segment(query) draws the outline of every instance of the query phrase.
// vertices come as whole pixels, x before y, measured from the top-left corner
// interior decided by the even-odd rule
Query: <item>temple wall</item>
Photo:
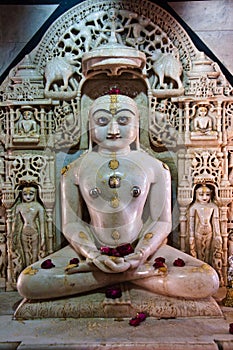
[[[206,0],[202,1],[189,1],[167,2],[170,6],[199,37],[204,43],[233,75],[233,62],[231,58],[233,53],[233,47],[231,43],[233,42],[233,19],[231,14],[233,13],[233,2],[230,0]],[[42,4],[37,5],[0,5],[0,48],[1,52],[0,59],[0,76],[4,73],[10,63],[12,62],[45,22],[59,6],[58,4]]]

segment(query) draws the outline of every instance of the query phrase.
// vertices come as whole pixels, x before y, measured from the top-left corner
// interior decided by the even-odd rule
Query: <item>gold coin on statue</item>
[[[87,234],[82,231],[79,232],[79,237],[83,239],[86,239],[87,241],[88,237],[89,236],[85,235]]]
[[[152,238],[153,237],[153,233],[147,233],[144,237],[144,239],[148,240]]]
[[[108,165],[110,169],[114,170],[118,168],[119,166],[119,161],[115,159],[111,159],[113,160],[110,160]]]
[[[120,236],[120,233],[116,230],[114,230],[111,235],[114,240],[119,240]]]
[[[119,198],[115,197],[113,197],[110,202],[111,207],[116,208],[119,206],[119,201],[120,203]]]

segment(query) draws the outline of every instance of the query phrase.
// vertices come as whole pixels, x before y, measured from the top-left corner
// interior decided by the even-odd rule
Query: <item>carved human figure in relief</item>
[[[121,282],[130,282],[155,293],[176,297],[203,298],[215,293],[219,285],[218,275],[212,267],[166,244],[166,240],[171,230],[171,189],[170,172],[164,164],[140,149],[139,142],[139,115],[137,105],[133,99],[122,95],[106,95],[96,99],[90,109],[89,117],[90,131],[90,146],[89,151],[70,164],[66,174],[63,170],[62,185],[62,202],[63,232],[70,245],[49,256],[54,266],[49,270],[41,268],[41,261],[29,267],[37,273],[27,274],[28,269],[22,272],[18,280],[18,292],[26,298],[37,299],[66,296],[86,292]],[[167,265],[165,272],[153,267],[156,257],[164,257]],[[178,258],[184,259],[185,264],[182,268],[173,266],[173,262]],[[70,259],[79,258],[79,266],[68,265]]]
[[[216,249],[219,251],[222,251],[218,249],[222,246],[222,241],[219,224],[219,214],[218,207],[211,199],[212,195],[212,191],[207,185],[203,185],[196,189],[196,198],[195,202],[191,206],[189,210],[190,234],[190,240],[189,242],[191,255],[212,265],[213,263],[213,255]]]
[[[22,114],[22,117],[17,124],[17,131],[18,135],[33,136],[35,136],[37,133],[38,135],[37,125],[36,121],[34,119],[33,111],[29,110],[25,110]]]
[[[103,41],[109,43],[114,44],[119,43],[123,45],[123,42],[120,33],[124,31],[124,28],[121,22],[117,19],[118,10],[114,8],[110,8],[108,11],[108,15],[109,21],[107,21],[104,25],[102,29],[99,29],[100,31],[99,37],[97,38],[95,46],[99,46]]]
[[[17,244],[21,243],[24,256],[23,258],[25,267],[37,261],[39,257],[40,250],[45,250],[45,222],[44,209],[42,205],[36,200],[37,189],[32,186],[25,186],[22,190],[22,203],[17,204],[15,212],[15,221],[13,227],[13,239],[17,249]]]
[[[213,130],[213,122],[212,118],[208,115],[208,109],[205,107],[202,106],[198,108],[193,122],[194,127],[194,131],[196,131],[206,134]]]
[[[67,103],[64,103],[63,107],[58,109],[58,114],[59,112],[62,116],[63,122],[56,128],[55,133],[55,139],[57,143],[57,145],[62,146],[68,144],[66,143],[71,143],[75,141],[74,139],[74,135],[76,126],[75,120],[75,116],[71,106]]]

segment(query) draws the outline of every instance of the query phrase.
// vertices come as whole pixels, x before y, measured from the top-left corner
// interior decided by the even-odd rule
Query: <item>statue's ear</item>
[[[134,99],[135,103],[136,102],[139,114],[139,129],[137,138],[136,143],[137,149],[139,143],[146,148],[150,147],[149,145],[149,141],[148,137],[149,137],[148,131],[149,119],[148,121],[149,115],[148,102],[148,98],[146,94],[142,92],[141,93],[137,95]]]
[[[85,150],[89,148],[91,142],[90,138],[89,129],[89,113],[90,107],[94,100],[92,99],[88,96],[84,94],[81,98],[80,108],[81,108],[80,118],[81,128],[80,147],[80,149],[84,149]]]

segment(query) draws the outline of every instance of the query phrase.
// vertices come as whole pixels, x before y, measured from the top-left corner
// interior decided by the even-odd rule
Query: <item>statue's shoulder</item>
[[[74,160],[68,164],[62,167],[61,171],[61,175],[63,176],[72,175],[76,172],[77,172],[77,169],[79,169],[81,163],[86,156],[87,156],[88,152],[89,151],[86,151],[81,154]]]
[[[153,155],[148,152],[146,151],[148,150],[139,149],[141,150],[134,151],[133,157],[139,160],[140,162],[140,158],[143,162],[143,163],[147,164],[147,167],[149,167],[157,169],[161,169],[162,172],[170,171],[168,165],[159,159],[158,159]]]

